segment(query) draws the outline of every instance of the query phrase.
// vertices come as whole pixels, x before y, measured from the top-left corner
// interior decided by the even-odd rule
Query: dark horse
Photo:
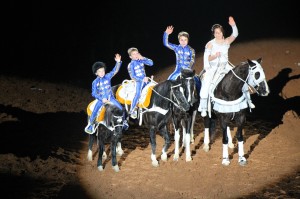
[[[117,163],[116,153],[122,154],[122,151],[117,150],[117,144],[121,140],[123,127],[123,111],[121,110],[116,106],[108,103],[104,105],[104,106],[106,110],[105,111],[103,123],[101,121],[97,129],[97,133],[91,134],[89,136],[88,156],[88,160],[92,161],[92,147],[95,139],[98,135],[99,147],[99,149],[97,165],[99,171],[103,171],[103,162],[102,158],[104,159],[106,158],[105,147],[105,142],[110,141],[111,152],[112,160],[112,165],[113,169],[117,172],[119,171],[119,167]]]
[[[173,105],[172,113],[173,111],[172,118],[175,132],[174,136],[175,140],[175,151],[173,159],[174,161],[178,161],[179,157],[179,151],[180,129],[181,125],[183,134],[182,142],[184,147],[185,145],[186,157],[186,161],[191,161],[190,142],[193,141],[193,135],[191,138],[194,123],[199,103],[198,96],[199,96],[196,87],[194,78],[196,72],[189,69],[182,69],[181,74],[178,78],[178,81],[180,81],[183,88],[185,96],[187,100],[190,105],[190,110],[184,111]]]
[[[228,125],[231,120],[235,120],[237,126],[237,130],[236,135],[238,142],[238,153],[239,157],[238,161],[240,165],[246,165],[248,160],[244,157],[243,134],[242,132],[244,124],[246,120],[246,109],[248,105],[246,101],[245,95],[242,91],[244,84],[246,84],[254,89],[258,95],[265,96],[269,95],[269,88],[265,79],[265,75],[262,67],[260,64],[262,59],[261,58],[255,61],[248,60],[239,64],[230,71],[224,77],[216,87],[211,93],[212,106],[216,115],[219,120],[223,136],[222,143],[223,141],[223,157],[222,164],[226,166],[230,164],[228,152]],[[207,115],[204,119],[205,130],[204,135],[204,149],[209,150],[209,135],[208,131],[210,118]]]
[[[150,99],[150,103],[148,108],[143,108],[140,112],[140,117],[142,117],[143,124],[150,129],[150,141],[152,149],[151,157],[152,165],[156,167],[159,165],[156,156],[156,132],[159,131],[164,139],[165,143],[162,150],[161,160],[166,161],[167,159],[167,151],[170,146],[170,134],[167,129],[167,124],[171,117],[172,113],[172,107],[175,106],[179,109],[185,111],[189,110],[190,106],[185,97],[181,82],[179,81],[166,80],[163,82],[159,83],[153,87],[152,95]]]

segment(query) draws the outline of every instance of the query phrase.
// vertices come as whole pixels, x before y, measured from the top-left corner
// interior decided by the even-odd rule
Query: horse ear
[[[247,59],[248,64],[252,67],[256,65],[256,64],[251,61],[252,60]]]
[[[262,62],[262,58],[259,58],[258,60],[257,58],[257,62],[260,64]]]
[[[195,69],[193,71],[193,76],[196,74]]]

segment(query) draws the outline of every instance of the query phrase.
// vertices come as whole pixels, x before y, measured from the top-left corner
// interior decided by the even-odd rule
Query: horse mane
[[[243,82],[235,76],[236,75],[241,78],[241,79],[246,80],[247,77],[249,72],[249,64],[246,62],[241,62],[240,64],[236,65],[233,69],[233,72],[229,72],[228,72],[217,86],[214,92],[216,97],[224,100],[229,101],[236,99],[237,99],[238,96],[242,95],[242,87],[245,83]],[[235,75],[232,73],[234,72],[235,74]]]
[[[185,78],[192,77],[195,75],[195,70],[192,70],[188,68],[183,68],[185,69],[181,69],[181,77]]]

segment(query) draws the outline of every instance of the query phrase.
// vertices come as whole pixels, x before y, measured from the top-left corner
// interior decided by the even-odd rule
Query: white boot
[[[198,106],[198,111],[201,112],[201,116],[203,117],[207,116],[207,98],[202,98],[204,99],[200,99],[199,108]]]

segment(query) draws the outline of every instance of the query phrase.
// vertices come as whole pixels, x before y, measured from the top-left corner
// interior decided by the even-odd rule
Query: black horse
[[[247,60],[247,62],[243,62],[235,67],[227,74],[224,77],[212,92],[211,95],[212,104],[214,112],[219,120],[223,136],[222,143],[223,141],[223,157],[222,164],[226,166],[230,164],[228,152],[228,143],[232,140],[228,126],[231,120],[235,120],[237,126],[237,130],[236,135],[238,142],[238,153],[239,157],[238,161],[240,165],[244,165],[248,163],[244,155],[243,136],[242,132],[244,124],[246,120],[246,109],[248,105],[246,101],[245,95],[242,91],[242,87],[246,84],[254,89],[258,95],[267,96],[269,92],[269,88],[265,79],[265,75],[262,67],[260,64],[262,60],[261,58],[255,61]],[[204,119],[205,130],[204,135],[204,145],[203,150],[208,151],[209,149],[209,135],[208,131],[210,123],[210,119],[207,115]],[[230,141],[228,138],[228,134],[229,135]]]
[[[178,81],[180,81],[183,88],[185,96],[187,100],[190,105],[190,110],[184,111],[173,105],[172,113],[173,111],[172,117],[175,133],[174,132],[175,146],[175,151],[173,159],[174,161],[178,161],[179,157],[179,149],[180,131],[180,127],[182,127],[183,136],[182,139],[182,144],[185,148],[186,154],[186,161],[191,161],[190,142],[193,142],[193,128],[198,107],[199,103],[199,96],[196,87],[194,77],[195,79],[195,71],[188,69],[182,69],[181,74],[178,78]]]
[[[106,157],[105,148],[105,142],[110,141],[111,154],[112,158],[112,166],[115,172],[119,172],[119,167],[117,163],[117,159],[116,157],[117,153],[122,156],[122,149],[120,149],[120,141],[122,136],[123,124],[123,110],[121,110],[116,106],[112,104],[108,103],[104,105],[104,106],[106,110],[105,111],[103,123],[101,121],[99,124],[97,129],[97,133],[91,134],[89,135],[88,156],[88,160],[92,161],[92,148],[95,138],[98,137],[99,145],[98,157],[97,166],[99,171],[103,171],[103,161]]]
[[[172,107],[175,106],[180,109],[184,111],[189,110],[190,106],[186,98],[185,97],[181,82],[179,81],[166,80],[160,83],[159,83],[153,87],[152,93],[149,106],[140,110],[140,117],[142,117],[142,121],[145,126],[149,128],[150,136],[150,141],[152,149],[151,159],[152,161],[152,165],[156,167],[159,166],[158,162],[156,158],[156,132],[159,131],[165,141],[162,151],[161,160],[166,161],[167,159],[167,151],[170,146],[170,134],[167,129],[167,124],[171,118],[172,112]]]

